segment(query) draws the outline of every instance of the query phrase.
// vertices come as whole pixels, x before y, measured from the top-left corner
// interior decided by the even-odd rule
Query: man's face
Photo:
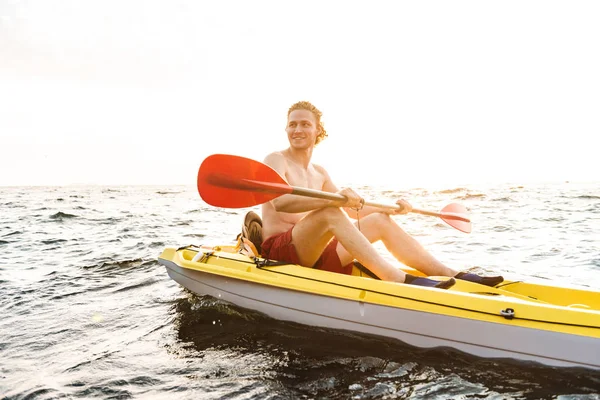
[[[313,113],[307,110],[294,110],[289,115],[286,130],[291,148],[304,149],[314,146],[318,135],[318,131],[316,119]]]

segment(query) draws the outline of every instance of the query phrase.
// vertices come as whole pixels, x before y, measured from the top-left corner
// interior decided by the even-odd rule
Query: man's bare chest
[[[324,182],[324,177],[313,168],[308,170],[296,169],[290,169],[286,175],[287,180],[290,185],[295,186],[320,190],[323,186]]]

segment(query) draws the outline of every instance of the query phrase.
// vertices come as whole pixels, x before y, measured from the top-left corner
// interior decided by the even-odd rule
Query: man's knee
[[[381,225],[383,224],[394,223],[394,222],[391,217],[387,214],[382,212],[376,212],[371,214],[366,218],[372,219],[374,223]]]
[[[327,207],[314,211],[313,214],[314,216],[322,221],[326,222],[331,225],[338,224],[341,219],[348,219],[346,215],[341,209],[334,207]]]
[[[345,216],[342,210],[338,208],[334,207],[326,207],[315,211],[314,214],[315,214],[324,219],[333,220],[339,219],[340,218],[345,217]]]

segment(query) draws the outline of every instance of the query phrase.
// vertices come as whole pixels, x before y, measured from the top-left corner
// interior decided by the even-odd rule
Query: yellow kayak
[[[187,289],[199,295],[209,295],[276,318],[316,326],[355,331],[395,338],[418,347],[451,347],[477,356],[489,358],[508,358],[532,361],[554,366],[600,369],[600,292],[514,281],[506,281],[494,287],[458,280],[454,286],[446,290],[383,281],[371,278],[357,266],[353,275],[344,275],[251,257],[238,253],[234,246],[190,246],[178,249],[166,248],[157,260],[165,266],[170,277]],[[407,272],[418,276],[418,271],[407,268]]]

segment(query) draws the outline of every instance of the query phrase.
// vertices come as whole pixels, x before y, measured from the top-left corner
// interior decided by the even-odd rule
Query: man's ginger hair
[[[315,141],[315,145],[316,145],[326,138],[328,135],[325,129],[321,120],[322,112],[318,109],[311,103],[307,101],[299,101],[291,106],[288,111],[288,118],[292,111],[299,110],[306,110],[311,112],[315,117],[317,124],[318,134]]]

